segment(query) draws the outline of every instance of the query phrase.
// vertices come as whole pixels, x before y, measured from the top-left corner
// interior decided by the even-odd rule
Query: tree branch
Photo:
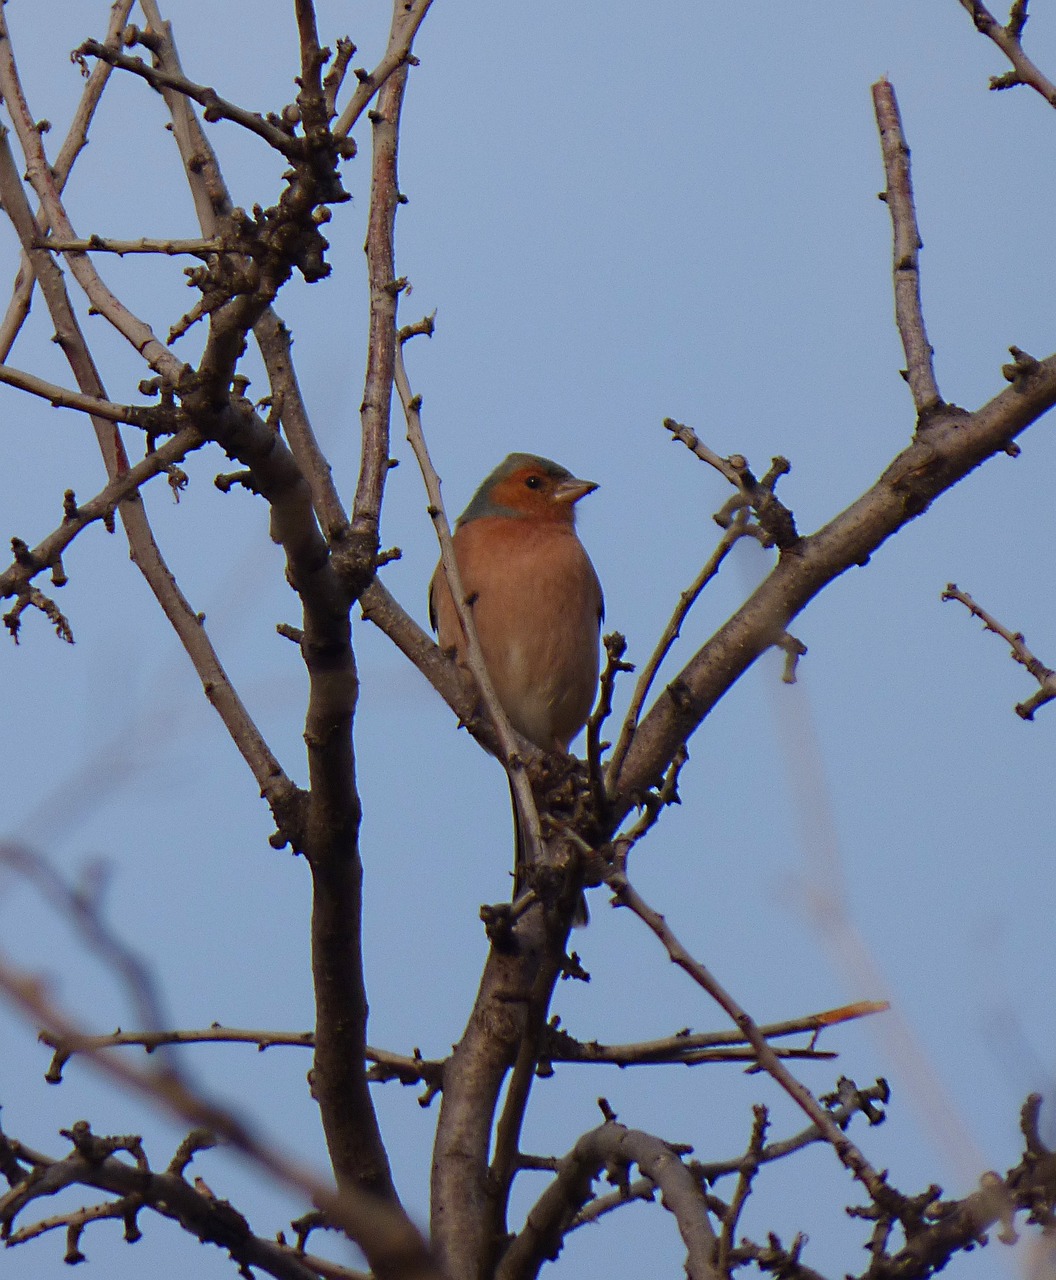
[[[778,564],[726,623],[698,651],[667,686],[638,727],[611,793],[613,823],[618,823],[650,787],[657,785],[676,754],[737,679],[785,632],[791,622],[815,596],[849,568],[864,565],[885,540],[922,513],[938,497],[987,459],[1007,450],[1017,435],[1056,404],[1056,355],[1017,375],[1015,383],[972,414],[949,405],[929,419],[927,429],[891,462],[874,486],[827,524],[780,555]]]
[[[909,152],[893,87],[885,78],[872,85],[872,94],[881,143],[887,186],[881,197],[887,204],[892,222],[896,320],[907,362],[904,375],[909,385],[921,424],[943,404],[933,370],[933,350],[927,338],[920,295],[919,249],[923,246],[917,224],[910,173]]]
[[[397,164],[400,116],[407,77],[406,67],[401,66],[386,82],[379,97],[377,109],[371,113],[373,148],[371,193],[366,244],[369,291],[369,332],[366,379],[361,407],[361,443],[360,470],[351,523],[352,534],[363,543],[372,557],[379,546],[379,525],[385,479],[390,465],[389,437],[391,397],[397,346],[396,317],[399,293],[406,283],[396,279],[394,248],[395,216],[400,199]],[[395,3],[393,25],[399,24],[400,0]]]
[[[891,1194],[884,1175],[873,1168],[858,1148],[847,1138],[831,1115],[779,1060],[758,1026],[725,990],[705,966],[691,956],[661,916],[647,905],[630,883],[617,859],[617,866],[607,879],[619,905],[628,907],[649,927],[663,944],[673,962],[681,968],[726,1011],[755,1050],[760,1067],[767,1072],[805,1113],[824,1135],[841,1161],[863,1185],[874,1200],[880,1201]]]
[[[971,614],[982,621],[986,630],[998,635],[1010,645],[1012,659],[1024,666],[1039,685],[1039,690],[1027,700],[1016,705],[1015,711],[1022,719],[1032,720],[1036,710],[1056,698],[1056,671],[1045,666],[1027,647],[1023,633],[1010,631],[974,601],[972,597],[958,588],[955,584],[949,583],[941,596],[942,601],[957,600],[966,606]]]
[[[119,511],[126,533],[132,558],[144,576],[193,663],[206,692],[248,765],[279,823],[294,802],[296,792],[236,694],[206,634],[202,620],[180,591],[156,544],[137,491],[139,480],[121,495]],[[60,270],[47,252],[34,248],[42,233],[30,209],[5,132],[0,137],[0,203],[12,222],[39,282],[61,346],[82,392],[99,400],[109,400],[73,311]],[[114,424],[93,416],[93,425],[112,486],[127,473],[129,464],[119,432]],[[0,54],[7,47],[7,41],[1,41]]]
[[[4,12],[0,6],[0,93],[5,101],[26,162],[27,175],[38,197],[49,224],[59,239],[74,240],[78,238],[64,208],[56,179],[44,153],[42,140],[20,84]],[[87,254],[80,253],[66,254],[67,263],[95,310],[109,321],[147,362],[173,386],[178,384],[186,366],[157,339],[148,325],[130,312],[105,285]],[[112,49],[98,45],[109,54],[115,53]]]
[[[152,1053],[162,1046],[208,1043],[253,1044],[260,1052],[275,1047],[315,1048],[314,1031],[291,1032],[230,1028],[215,1024],[208,1028],[143,1031],[116,1031],[108,1034],[92,1035],[76,1041],[59,1040],[47,1031],[41,1033],[40,1040],[54,1049],[54,1054],[45,1076],[49,1083],[60,1083],[66,1064],[77,1054],[101,1049],[132,1046]],[[396,1080],[405,1085],[422,1083],[437,1092],[442,1084],[443,1061],[423,1059],[417,1052],[410,1056],[368,1046],[364,1058],[373,1065],[367,1077],[373,1082]]]
[[[1009,23],[1004,27],[1000,24],[981,0],[959,0],[971,16],[976,28],[999,48],[1011,62],[1014,71],[990,79],[990,89],[1001,90],[1021,85],[1029,86],[1041,95],[1050,106],[1056,107],[1056,85],[1044,75],[1023,50],[1021,40],[1022,31],[1026,21],[1026,0],[1019,0],[1012,6]]]
[[[58,190],[62,191],[77,158],[87,144],[89,127],[112,70],[108,64],[99,62],[89,76],[66,137],[53,166],[53,171]],[[29,312],[35,278],[27,253],[23,250],[9,305],[0,326],[0,362],[6,362],[16,338]],[[116,48],[120,45],[122,33],[135,0],[119,0],[111,6],[111,13],[104,42],[107,46]],[[46,231],[48,223],[42,214],[38,213],[37,220]]]
[[[523,1229],[508,1246],[496,1273],[496,1280],[532,1280],[545,1262],[556,1258],[576,1214],[591,1197],[593,1180],[605,1169],[610,1179],[626,1183],[628,1167],[636,1163],[644,1175],[661,1190],[665,1207],[674,1214],[687,1249],[686,1274],[693,1280],[718,1280],[714,1263],[717,1241],[699,1185],[682,1162],[679,1150],[651,1135],[624,1127],[612,1119],[583,1136],[559,1163],[557,1176],[530,1211]]]
[[[607,1045],[577,1040],[561,1027],[550,1027],[543,1055],[548,1062],[577,1063],[603,1063],[621,1066],[651,1063],[674,1063],[686,1065],[715,1061],[739,1061],[754,1058],[747,1035],[733,1031],[693,1033],[687,1030],[656,1040],[626,1044]],[[885,1001],[863,1001],[824,1012],[759,1027],[759,1033],[769,1041],[796,1034],[810,1033],[810,1042],[801,1050],[774,1050],[788,1056],[815,1055],[817,1038],[825,1028],[886,1011],[890,1007]],[[740,1045],[749,1046],[745,1051],[725,1057],[719,1055]]]
[[[0,365],[0,382],[47,400],[54,407],[72,408],[111,422],[123,422],[160,433],[159,427],[162,415],[152,406],[124,405],[113,403],[103,398],[83,394],[48,382],[34,375],[7,365]]]
[[[142,1096],[196,1129],[205,1129],[242,1153],[250,1162],[282,1186],[315,1204],[333,1224],[362,1248],[379,1280],[445,1280],[417,1230],[398,1206],[346,1183],[335,1193],[332,1186],[295,1159],[284,1154],[279,1145],[255,1132],[248,1124],[189,1089],[168,1072],[139,1070],[120,1057],[97,1050],[90,1054],[90,1061],[112,1080]],[[0,958],[0,991],[33,1022],[61,1040],[84,1042],[85,1034],[46,999],[41,982]]]
[[[139,57],[131,56],[93,40],[87,40],[72,54],[77,60],[91,57],[107,62],[112,67],[126,71],[141,78],[156,90],[171,89],[202,105],[205,121],[225,119],[238,125],[257,136],[291,160],[303,159],[304,140],[294,136],[292,131],[224,99],[213,89],[157,67],[150,67]]]
[[[273,399],[297,463],[310,486],[317,515],[332,546],[340,541],[347,529],[347,517],[331,477],[331,468],[319,448],[301,395],[291,357],[289,332],[270,305],[257,321],[253,331],[267,369]],[[222,224],[230,216],[234,207],[214,152],[188,100],[172,88],[161,89],[171,116],[174,135],[204,237],[214,241]],[[151,29],[151,51],[158,65],[177,77],[183,74],[170,24],[164,21],[155,0],[140,0]]]
[[[125,1239],[133,1243],[140,1238],[137,1216],[146,1207],[172,1220],[204,1244],[220,1245],[242,1268],[256,1267],[279,1280],[319,1280],[320,1271],[283,1244],[254,1235],[246,1218],[228,1202],[188,1183],[179,1172],[156,1172],[110,1155],[100,1160],[91,1140],[105,1148],[114,1140],[97,1138],[88,1130],[74,1127],[75,1150],[66,1158],[37,1165],[31,1174],[0,1198],[0,1228],[9,1247],[27,1242],[53,1230],[65,1228],[67,1235],[66,1263],[71,1264],[87,1260],[79,1247],[82,1232],[89,1223],[115,1217],[125,1223]],[[120,1196],[118,1201],[60,1214],[12,1231],[16,1216],[36,1200],[75,1186],[88,1187]]]
[[[396,0],[388,47],[382,59],[371,73],[357,68],[354,74],[359,82],[358,86],[332,131],[337,138],[347,136],[374,96],[396,70],[415,62],[410,52],[415,36],[431,5],[433,0]]]

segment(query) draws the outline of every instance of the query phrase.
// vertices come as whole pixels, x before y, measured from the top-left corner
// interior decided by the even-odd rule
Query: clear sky
[[[914,424],[891,302],[890,233],[869,85],[885,73],[896,87],[914,159],[926,314],[943,396],[971,410],[998,393],[1010,343],[1041,357],[1056,349],[1051,224],[1056,113],[1028,90],[990,94],[986,79],[1006,67],[955,0],[717,6],[680,1],[510,5],[437,0],[420,35],[404,114],[397,266],[412,282],[402,321],[437,310],[437,334],[408,348],[409,369],[452,516],[507,451],[537,451],[601,485],[581,506],[580,528],[606,590],[608,626],[624,632],[639,665],[713,544],[726,484],[661,430],[665,415],[687,422],[720,454],[743,453],[761,473],[777,453],[793,464],[779,491],[807,533],[851,502],[908,441]],[[840,1060],[799,1068],[812,1089],[887,1076],[894,1092],[887,1124],[855,1131],[871,1160],[909,1194],[936,1180],[955,1195],[1019,1160],[1018,1107],[1029,1090],[1053,1090],[1056,883],[1050,806],[1056,707],[1026,725],[1011,710],[1033,687],[999,642],[939,593],[956,580],[1056,665],[1056,616],[1049,579],[1056,444],[1047,420],[1022,437],[1022,457],[994,459],[809,607],[792,629],[810,647],[794,689],[780,685],[778,661],[759,662],[701,726],[682,778],[682,801],[633,857],[635,884],[759,1021],[779,1020],[861,998],[890,997],[894,1013],[826,1036]],[[0,641],[4,776],[0,829],[75,875],[98,859],[108,864],[110,916],[123,936],[153,959],[176,1026],[310,1027],[306,867],[266,844],[271,826],[251,780],[117,537],[95,527],[74,544],[61,600],[78,642],[64,647],[38,615],[26,618],[19,647]],[[365,815],[366,935],[373,1044],[440,1057],[461,1034],[486,950],[477,907],[509,893],[510,825],[506,784],[415,670],[369,625],[356,622],[362,694],[356,737]],[[214,449],[189,461],[190,486],[179,505],[156,483],[147,502],[165,553],[286,770],[302,782],[304,677],[297,650],[273,629],[298,617],[259,499],[211,486],[227,461]],[[605,1095],[622,1120],[717,1159],[744,1149],[755,1100],[772,1105],[775,1137],[802,1126],[770,1081],[721,1066],[688,1070],[559,1070],[539,1086],[524,1141],[537,1154],[561,1153],[601,1118],[594,1099]],[[354,493],[366,315],[362,246],[368,201],[369,129],[345,181],[354,198],[329,223],[334,275],[281,296],[306,400],[346,501]],[[67,193],[79,234],[192,236],[197,230],[158,96],[116,75]],[[596,891],[590,929],[574,938],[592,983],[562,985],[553,1008],[574,1036],[621,1042],[723,1026],[723,1016],[669,966],[650,935]],[[169,0],[187,74],[252,109],[277,110],[295,94],[293,6],[285,0]],[[88,422],[1,389],[0,533],[36,542],[60,521],[63,489],[91,496],[104,481]],[[164,1166],[181,1134],[74,1065],[61,1088],[42,1083],[48,1056],[22,1024],[1,1010],[0,1101],[7,1131],[55,1154],[58,1129],[87,1116],[99,1132],[144,1131],[151,1160]],[[865,1267],[864,1232],[841,1211],[856,1193],[830,1153],[816,1148],[764,1173],[743,1225],[751,1236],[810,1234],[805,1261],[832,1277]],[[55,996],[101,1030],[132,1023],[121,990],[28,890],[0,878],[0,936],[11,957],[53,980]],[[222,1099],[252,1111],[291,1151],[324,1160],[303,1050],[199,1049],[190,1062]],[[106,3],[11,0],[6,10],[34,116],[49,118],[54,155],[83,82],[67,51],[106,27]],[[677,1275],[682,1255],[673,1220],[657,1206],[630,1206],[574,1238],[560,1264],[569,1275]],[[418,472],[397,419],[382,538],[404,550],[384,581],[420,621],[437,552]],[[112,1277],[233,1276],[231,1261],[145,1214],[143,1242],[129,1248],[112,1222],[88,1230],[82,1247]],[[424,1221],[434,1116],[393,1083],[376,1092],[401,1194]],[[175,260],[103,262],[114,289],[161,334],[193,303]],[[273,202],[282,168],[263,144],[220,122],[209,131],[239,203]],[[728,616],[769,559],[745,548],[693,611],[667,676]],[[299,1211],[215,1152],[198,1170],[267,1237]],[[383,51],[389,4],[319,2],[323,38],[350,34],[370,67]],[[96,318],[86,320],[111,397],[134,401],[145,366]],[[10,362],[67,385],[70,381],[39,302]],[[66,1274],[59,1235],[5,1255],[5,1274],[44,1280]],[[952,1262],[950,1280],[1004,1276],[1026,1260],[995,1245]],[[1026,31],[1035,60],[1056,75],[1056,19],[1041,11]],[[545,1183],[525,1174],[517,1199],[523,1211]],[[13,235],[0,225],[0,256],[14,276]],[[193,359],[201,337],[193,332],[175,350]]]

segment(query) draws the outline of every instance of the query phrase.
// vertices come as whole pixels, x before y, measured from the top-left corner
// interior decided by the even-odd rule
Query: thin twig
[[[246,1218],[228,1201],[219,1199],[199,1178],[191,1184],[183,1175],[192,1152],[183,1153],[187,1146],[199,1149],[206,1144],[200,1131],[181,1144],[181,1149],[165,1171],[151,1170],[138,1141],[94,1135],[84,1121],[63,1132],[74,1144],[74,1150],[62,1160],[46,1160],[0,1198],[0,1223],[7,1246],[20,1245],[55,1230],[66,1229],[66,1263],[71,1265],[87,1260],[80,1247],[86,1226],[99,1220],[116,1219],[123,1222],[125,1240],[132,1244],[142,1238],[137,1216],[146,1208],[171,1219],[202,1242],[221,1242],[247,1275],[256,1268],[280,1280],[318,1280],[324,1273],[336,1280],[363,1280],[362,1275],[336,1266],[328,1273],[314,1269],[306,1255],[282,1242],[255,1236]],[[85,1187],[119,1194],[119,1199],[53,1215],[16,1230],[10,1230],[15,1218],[31,1203],[73,1187]],[[135,1163],[117,1158],[124,1150],[134,1155]]]
[[[963,7],[969,12],[977,29],[1005,53],[1014,68],[1013,72],[990,78],[991,90],[1002,90],[1024,84],[1034,89],[1052,106],[1056,108],[1056,86],[1023,51],[1021,37],[1026,18],[1026,3],[1013,4],[1008,25],[999,23],[981,0],[959,0]]]
[[[605,782],[602,761],[603,744],[600,738],[602,727],[612,712],[613,697],[617,675],[634,671],[634,665],[624,660],[627,645],[625,637],[619,631],[604,635],[603,641],[606,653],[606,662],[600,678],[598,700],[588,719],[586,729],[586,754],[592,806],[600,824],[604,822],[606,803]]]
[[[150,406],[137,406],[116,404],[108,400],[74,391],[46,381],[32,374],[0,363],[0,382],[47,400],[52,406],[75,409],[112,422],[122,422],[142,427],[149,425],[150,418],[154,412]]]
[[[370,302],[366,377],[361,407],[361,452],[360,471],[351,519],[351,531],[376,551],[384,486],[390,464],[389,434],[393,374],[397,347],[396,318],[399,294],[405,283],[396,279],[394,239],[396,211],[400,200],[397,166],[400,116],[407,78],[406,67],[400,67],[384,84],[376,110],[371,112],[373,151],[370,202],[366,243]],[[399,24],[398,16],[393,17],[394,28]]]
[[[285,1188],[307,1198],[362,1248],[376,1274],[410,1274],[421,1280],[444,1280],[421,1235],[398,1206],[347,1184],[339,1191],[296,1158],[285,1154],[277,1143],[256,1132],[247,1123],[188,1088],[166,1071],[147,1071],[133,1066],[124,1058],[98,1050],[89,1054],[90,1061],[106,1076],[192,1126],[209,1130],[245,1156],[251,1163]],[[86,1033],[63,1014],[45,997],[43,983],[0,957],[0,991],[30,1020],[56,1037],[68,1041],[83,1041]]]
[[[734,1243],[741,1213],[751,1192],[753,1182],[761,1163],[769,1117],[766,1107],[757,1103],[753,1108],[753,1123],[748,1146],[739,1166],[737,1184],[727,1212],[724,1216],[719,1242],[716,1266],[719,1274],[724,1276],[728,1274],[731,1249]]]
[[[695,431],[691,428],[670,418],[666,418],[662,424],[671,434],[673,439],[683,444],[701,460],[714,468],[737,490],[741,487],[741,472],[732,459],[724,459],[701,440]]]
[[[431,0],[397,0],[388,46],[384,55],[372,72],[358,69],[354,73],[359,83],[351,99],[333,128],[334,137],[346,137],[374,96],[397,69],[416,61],[410,52],[415,36],[431,5]]]
[[[831,1107],[833,1119],[842,1130],[856,1114],[863,1114],[871,1125],[877,1125],[887,1117],[882,1107],[889,1101],[890,1091],[886,1079],[878,1079],[875,1085],[860,1090],[849,1078],[840,1077],[835,1094],[823,1096],[821,1100]],[[759,1163],[769,1163],[786,1157],[806,1147],[827,1140],[817,1125],[811,1124],[794,1135],[773,1142],[763,1147],[758,1156]],[[692,1168],[697,1175],[710,1184],[722,1178],[739,1172],[744,1158],[743,1154],[723,1160],[694,1162]]]
[[[348,37],[338,37],[336,41],[336,54],[329,70],[323,80],[326,112],[328,120],[336,115],[336,100],[343,84],[350,62],[356,51],[356,47]]]
[[[0,6],[0,88],[26,161],[26,170],[49,224],[59,238],[70,240],[78,239],[64,207],[56,179],[44,153],[41,134],[30,111],[19,79],[4,11]],[[113,325],[154,369],[174,385],[181,379],[185,365],[161,343],[147,324],[127,309],[104,283],[86,253],[67,254],[68,265],[95,309]],[[34,244],[42,239],[38,230]],[[99,44],[109,54],[115,52]]]
[[[293,161],[303,157],[304,141],[265,119],[259,114],[240,107],[219,96],[214,89],[196,83],[183,76],[175,75],[159,68],[148,66],[139,56],[131,56],[93,40],[87,40],[73,53],[75,58],[91,57],[108,62],[112,67],[123,70],[140,77],[157,90],[164,88],[173,89],[200,104],[207,122],[226,119],[257,135],[275,149]]]
[[[622,1066],[657,1062],[694,1064],[698,1062],[743,1059],[712,1057],[707,1054],[750,1044],[746,1035],[736,1031],[694,1033],[686,1031],[650,1041],[609,1045],[575,1039],[560,1027],[551,1031],[545,1055],[549,1061],[571,1063],[604,1063]],[[810,1034],[809,1045],[799,1053],[813,1053],[819,1036],[826,1028],[887,1011],[890,1005],[885,1001],[863,1001],[819,1013],[762,1026],[758,1029],[768,1042],[794,1035]],[[754,1061],[754,1051],[749,1047],[740,1051]]]
[[[716,575],[725,559],[738,540],[747,534],[747,511],[742,509],[724,533],[717,547],[688,588],[681,593],[678,604],[639,677],[615,747],[610,760],[607,773],[609,785],[617,778],[640,718],[647,697],[661,665],[680,634],[682,625],[700,594]]]
[[[52,167],[59,192],[63,190],[77,158],[87,143],[89,128],[99,101],[113,69],[107,63],[98,62],[89,76],[66,137]],[[6,362],[19,331],[29,313],[35,279],[27,253],[23,249],[19,268],[13,285],[12,296],[0,327],[0,361]],[[120,44],[122,33],[135,0],[118,0],[112,6],[104,44],[117,48]],[[37,220],[45,231],[48,225],[45,217],[38,213]]]
[[[674,934],[663,917],[649,907],[629,882],[623,869],[618,864],[607,880],[614,892],[618,904],[630,908],[654,933],[663,944],[673,962],[681,968],[726,1011],[756,1051],[760,1066],[775,1080],[819,1128],[842,1162],[863,1185],[875,1201],[891,1194],[884,1175],[873,1168],[855,1144],[847,1138],[831,1115],[779,1060],[759,1028],[745,1010],[741,1008],[704,965],[694,959]]]
[[[128,254],[153,254],[171,256],[185,254],[204,258],[210,254],[223,251],[225,247],[221,240],[189,239],[154,239],[142,237],[137,240],[121,240],[92,235],[87,238],[66,240],[55,237],[47,237],[35,247],[65,253],[107,252],[120,256]]]
[[[926,333],[920,294],[919,250],[922,245],[917,222],[910,174],[909,149],[905,139],[894,89],[885,77],[872,86],[875,113],[880,136],[887,186],[881,198],[887,203],[893,227],[893,267],[896,320],[906,359],[905,375],[921,422],[943,404],[934,373],[933,352]]]
[[[49,1083],[58,1083],[68,1061],[80,1053],[119,1047],[139,1047],[152,1054],[160,1046],[216,1043],[253,1045],[261,1052],[276,1047],[315,1048],[314,1031],[286,1032],[273,1030],[232,1028],[215,1024],[208,1028],[147,1031],[118,1031],[90,1036],[75,1042],[58,1040],[45,1030],[39,1038],[55,1051],[46,1074]],[[397,1080],[404,1084],[421,1083],[440,1085],[444,1062],[422,1058],[416,1053],[410,1056],[368,1046],[364,1057],[376,1067],[369,1078],[376,1081]]]
[[[857,1113],[865,1114],[871,1124],[879,1123],[886,1117],[876,1103],[886,1103],[890,1095],[886,1081],[881,1080],[874,1086],[859,1091],[851,1081],[841,1080],[833,1100],[833,1117],[842,1128]],[[592,1222],[635,1199],[653,1200],[655,1185],[644,1177],[612,1192],[599,1195],[587,1203],[575,1216],[568,1230],[573,1230]],[[758,1163],[763,1164],[782,1159],[806,1147],[825,1140],[816,1125],[810,1125],[797,1134],[766,1145],[758,1154]],[[709,1185],[723,1177],[739,1173],[745,1158],[743,1153],[731,1158],[709,1162],[691,1161],[688,1167],[702,1182]],[[555,1168],[559,1162],[552,1160],[546,1167]]]
[[[142,502],[136,493],[137,483],[129,488],[119,508],[133,560],[140,569],[187,652],[213,704],[248,765],[278,821],[293,802],[297,792],[239,699],[208,637],[202,619],[183,594],[157,548]],[[83,393],[105,401],[109,399],[75,315],[60,269],[48,253],[34,248],[42,234],[23,187],[5,131],[0,131],[0,204],[13,224],[40,284],[62,350]],[[93,416],[92,423],[112,485],[128,472],[129,462],[116,424]],[[190,448],[185,436],[180,445]]]
[[[293,454],[312,491],[313,502],[323,530],[332,543],[339,540],[349,521],[336,489],[330,467],[317,442],[297,380],[292,358],[290,334],[272,306],[255,323],[253,332],[267,369],[273,401],[279,408],[279,418]],[[215,239],[220,222],[231,214],[234,207],[214,151],[188,99],[172,88],[161,89],[172,120],[172,128],[203,235],[207,242]],[[164,20],[155,0],[140,0],[151,29],[151,50],[159,65],[177,77],[183,74],[170,24]]]
[[[976,603],[968,593],[961,591],[955,584],[949,583],[940,598],[945,601],[956,600],[964,604],[971,614],[982,621],[985,629],[1003,638],[1010,646],[1012,659],[1024,666],[1039,685],[1039,690],[1027,700],[1015,706],[1016,714],[1026,720],[1032,720],[1037,709],[1056,698],[1056,671],[1049,668],[1036,657],[1027,646],[1022,632],[1012,632]]]
[[[405,413],[408,439],[419,463],[429,500],[429,510],[440,546],[441,560],[458,616],[466,638],[466,660],[498,737],[502,762],[510,779],[525,837],[527,859],[530,865],[539,863],[542,856],[542,839],[539,816],[529,779],[523,765],[533,748],[515,735],[489,676],[473,618],[472,609],[465,594],[454,550],[451,529],[443,504],[440,479],[432,463],[422,428],[420,411],[421,401],[411,390],[403,357],[402,344],[396,344],[393,379]]]

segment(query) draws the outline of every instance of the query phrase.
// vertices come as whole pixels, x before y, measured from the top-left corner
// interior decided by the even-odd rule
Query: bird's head
[[[574,524],[574,507],[577,502],[598,487],[594,482],[579,479],[553,461],[531,454],[515,453],[508,456],[483,482],[458,521],[459,526],[480,518],[490,516],[518,517],[562,523]]]

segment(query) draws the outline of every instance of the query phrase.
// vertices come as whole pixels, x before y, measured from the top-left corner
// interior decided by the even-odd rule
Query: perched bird
[[[514,452],[485,479],[458,520],[453,540],[462,586],[470,607],[488,672],[500,703],[514,729],[545,752],[565,752],[588,718],[597,689],[603,596],[596,572],[575,531],[575,503],[598,487],[545,458]],[[453,651],[464,667],[467,643],[442,566],[438,566],[429,589],[430,618],[442,648]],[[520,832],[518,828],[518,871],[522,865]]]

